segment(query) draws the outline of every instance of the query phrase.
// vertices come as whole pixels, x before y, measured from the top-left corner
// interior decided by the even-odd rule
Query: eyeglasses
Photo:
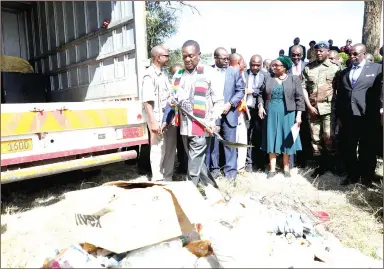
[[[365,51],[360,52],[359,53],[357,52],[349,53],[350,56],[355,56],[356,57],[363,53],[365,53]]]
[[[271,67],[274,68],[275,68],[283,66],[282,64],[272,64]]]
[[[291,53],[291,56],[294,57],[300,57],[303,55],[301,53],[295,54],[296,53]]]
[[[228,57],[224,58],[220,57],[214,57],[217,59],[225,61],[229,61],[229,58]]]

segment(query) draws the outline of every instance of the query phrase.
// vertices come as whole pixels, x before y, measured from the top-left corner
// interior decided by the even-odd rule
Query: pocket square
[[[369,75],[366,75],[366,77],[373,77],[375,75],[373,74]]]

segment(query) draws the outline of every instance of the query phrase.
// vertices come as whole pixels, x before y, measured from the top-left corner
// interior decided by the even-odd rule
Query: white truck
[[[2,72],[1,137],[1,184],[81,169],[88,169],[107,164],[137,158],[137,151],[126,148],[148,143],[148,135],[139,87],[147,58],[146,43],[145,1],[117,1],[113,2],[79,1],[1,1],[2,40],[0,54],[19,57],[29,61],[34,70],[34,74]]]

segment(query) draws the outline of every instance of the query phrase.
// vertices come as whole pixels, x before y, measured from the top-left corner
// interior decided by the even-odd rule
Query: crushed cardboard
[[[118,181],[108,183],[103,186],[82,190],[67,194],[67,196],[76,201],[76,208],[74,208],[74,224],[77,230],[81,230],[82,237],[78,243],[86,242],[101,248],[117,253],[121,253],[151,245],[195,231],[196,225],[203,222],[207,214],[207,206],[204,199],[192,182],[172,182],[162,183]]]

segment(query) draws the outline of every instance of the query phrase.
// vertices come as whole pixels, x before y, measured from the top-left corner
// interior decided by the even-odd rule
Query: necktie
[[[257,87],[257,76],[255,73],[254,75],[252,89],[254,89],[254,91]]]
[[[357,82],[358,78],[358,76],[356,72],[355,71],[361,66],[354,66],[353,69],[352,73],[351,82],[352,88],[354,88]]]

